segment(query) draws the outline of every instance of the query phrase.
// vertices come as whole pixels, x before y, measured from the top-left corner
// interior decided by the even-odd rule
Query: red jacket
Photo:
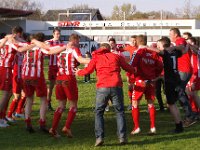
[[[149,50],[145,47],[141,47],[134,53],[132,59],[131,58],[131,63],[133,67],[136,67],[137,72],[134,74],[135,78],[135,80],[151,80],[157,78],[161,74],[163,67],[162,61],[158,54],[155,52]]]
[[[87,74],[89,74],[96,70],[97,80],[96,87],[99,88],[119,87],[122,87],[122,81],[120,73],[121,70],[120,67],[126,71],[133,73],[134,73],[134,68],[129,65],[122,56],[120,56],[116,54],[110,52],[110,50],[106,49],[99,49],[95,51],[94,50],[92,57],[93,57],[89,64],[88,63],[88,67],[84,68],[85,69],[79,71],[78,74],[78,75],[83,76]]]
[[[182,72],[192,73],[191,58],[191,52],[189,49],[188,52],[187,52],[180,57],[178,59],[178,70]],[[176,46],[181,45],[187,46],[185,45],[187,44],[184,38],[178,37],[180,38],[177,38],[175,42]]]

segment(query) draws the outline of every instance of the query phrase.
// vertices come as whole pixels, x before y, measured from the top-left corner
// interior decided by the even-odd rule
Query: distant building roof
[[[52,21],[57,21],[58,19],[58,14],[61,13],[68,13],[66,12],[73,13],[91,13],[91,20],[103,20],[103,17],[100,12],[99,9],[75,9],[67,8],[69,9],[59,10],[48,10],[46,14],[45,15],[45,20]],[[76,20],[81,21],[90,20],[90,15],[86,14],[75,14],[73,15],[69,15],[69,17],[65,16],[61,16],[60,19],[60,21],[70,20],[74,20],[74,21]]]
[[[2,8],[0,8],[0,17],[3,18],[8,18],[19,17],[23,17],[28,16],[34,13],[33,12],[33,11],[18,10],[16,9]]]

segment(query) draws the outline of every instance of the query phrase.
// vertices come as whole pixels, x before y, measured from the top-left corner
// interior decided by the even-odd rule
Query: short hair
[[[110,37],[109,42],[111,41],[115,43],[116,43],[116,42],[115,38],[111,38]]]
[[[164,48],[170,47],[171,46],[171,42],[169,38],[165,36],[163,37],[157,41],[162,43]]]
[[[69,41],[79,40],[80,38],[81,37],[77,34],[71,34],[69,37]]]
[[[35,34],[34,33],[33,38],[34,38],[39,41],[43,42],[45,40],[45,36],[44,33],[40,32],[39,32]]]
[[[188,40],[190,40],[192,42],[196,45],[196,41],[197,42],[195,38],[193,37],[189,37]]]
[[[181,34],[179,28],[171,28],[170,31],[172,31],[179,36],[181,36]]]
[[[19,33],[23,33],[23,30],[21,26],[16,26],[12,28],[12,33],[15,34]]]
[[[101,43],[100,46],[100,48],[105,48],[110,50],[111,48],[109,44],[107,43]]]
[[[131,38],[137,38],[137,36],[136,35],[132,35]]]
[[[189,39],[190,38],[192,37],[192,34],[189,32],[184,32],[183,35],[187,35]]]
[[[136,41],[138,45],[147,45],[147,36],[145,35],[139,35],[136,37]]]
[[[53,33],[55,33],[57,30],[60,34],[61,30],[57,27],[53,29]]]

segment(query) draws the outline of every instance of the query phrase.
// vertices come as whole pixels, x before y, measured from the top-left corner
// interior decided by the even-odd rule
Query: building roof
[[[7,18],[22,17],[28,16],[34,13],[33,12],[33,11],[18,10],[16,9],[4,8],[0,8],[0,17],[3,18]]]
[[[103,20],[103,17],[100,12],[99,9],[75,9],[67,8],[69,9],[59,10],[48,10],[47,13],[46,13],[44,18],[49,21],[58,21],[58,17],[59,13],[69,13],[67,12],[72,13],[91,13],[91,20]],[[75,14],[73,15],[69,15],[69,17],[65,16],[61,16],[59,21],[73,20],[76,21],[74,20],[83,21],[90,20],[90,15],[86,14]]]

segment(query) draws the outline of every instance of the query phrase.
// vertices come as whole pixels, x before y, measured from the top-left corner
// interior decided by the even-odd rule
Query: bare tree
[[[125,4],[125,3],[120,6],[116,5],[113,7],[113,9],[111,19],[116,20],[121,20],[125,19],[128,20],[132,19],[132,15],[136,12],[136,6],[129,3]]]
[[[71,9],[80,9],[78,10],[87,9],[91,9],[91,6],[90,8],[88,4],[75,4],[77,5],[73,5]]]
[[[38,2],[27,0],[0,0],[0,7],[14,9],[30,10],[42,9],[40,8],[42,7],[40,3]]]
[[[5,8],[14,9],[25,10],[34,11],[34,13],[27,18],[29,19],[38,20],[42,20],[43,15],[41,11],[42,5],[38,2],[31,0],[33,1],[29,0],[0,0],[0,7]]]

